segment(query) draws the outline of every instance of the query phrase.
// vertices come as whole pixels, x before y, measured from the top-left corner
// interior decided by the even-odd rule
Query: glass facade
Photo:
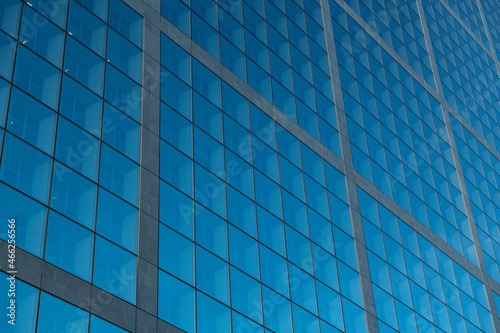
[[[0,4],[0,215],[0,260],[1,332],[150,332],[225,333],[492,332],[500,331],[500,55],[500,5],[492,0],[50,0],[35,1],[3,0]]]

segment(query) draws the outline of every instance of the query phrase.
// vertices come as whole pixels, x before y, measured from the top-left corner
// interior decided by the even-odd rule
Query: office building
[[[500,4],[494,0],[4,0],[0,2],[0,278],[1,332],[140,332],[237,333],[432,332],[499,332],[500,292]]]

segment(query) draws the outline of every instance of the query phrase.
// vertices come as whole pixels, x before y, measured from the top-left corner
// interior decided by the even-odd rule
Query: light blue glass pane
[[[57,139],[55,152],[55,156],[58,160],[92,180],[96,181],[97,179],[99,157],[100,143],[98,139],[78,127],[71,122],[61,117],[60,118],[58,124]]]
[[[319,323],[318,318],[314,316],[298,306],[292,303],[293,320],[294,330],[295,333],[320,333],[319,327]]]
[[[0,293],[0,306],[4,309],[6,315],[0,323],[0,328],[3,332],[22,333],[35,333],[39,293],[39,290],[19,280],[15,280],[15,295],[10,293],[10,288],[12,280],[9,275],[2,272],[0,275],[0,287],[6,292]],[[11,315],[9,307],[14,307],[10,304],[14,300],[15,314]],[[23,316],[19,316],[22,312]]]
[[[282,211],[281,200],[280,187],[275,183],[260,172],[255,169],[254,172],[255,180],[256,202],[261,205],[270,211],[275,215],[280,218],[282,218]]]
[[[228,272],[229,274],[228,264],[214,255],[198,246],[196,248],[196,284],[199,289],[211,296],[216,298],[225,304],[229,304],[229,279]]]
[[[295,264],[305,271],[312,275],[313,271],[311,253],[311,247],[309,239],[308,239],[293,229],[288,226],[285,226],[286,239],[287,255],[288,260]]]
[[[90,12],[75,1],[71,1],[69,9],[67,32],[83,44],[88,47],[101,56],[104,56],[104,52],[106,29],[105,23],[100,20]]]
[[[160,270],[159,273],[158,296],[158,316],[164,320],[172,324],[189,333],[195,333],[195,296],[194,289],[186,284],[183,283]]]
[[[134,161],[139,162],[140,148],[140,125],[124,114],[107,103],[105,103],[104,108],[103,123],[102,140]]]
[[[56,210],[79,223],[93,230],[96,204],[96,195],[97,189],[95,184],[68,168],[59,163],[55,163],[54,165],[50,207]]]
[[[319,247],[313,244],[312,249],[313,247],[312,253],[315,272],[315,277],[319,280],[324,283],[329,287],[333,289],[338,292],[339,290],[339,285],[337,272],[336,261],[334,257],[329,253],[325,251]]]
[[[308,221],[313,219],[311,217],[307,218],[307,206],[303,202],[299,200],[287,191],[282,191],[283,201],[283,206],[284,222],[303,234],[308,237],[309,235],[309,225]]]
[[[222,142],[222,111],[216,107],[203,97],[199,94],[195,92],[193,96],[193,118],[194,124],[202,129],[220,142]]]
[[[12,36],[16,38],[19,24],[20,14],[21,7],[22,3],[16,0],[7,0],[2,2],[0,5],[0,28]]]
[[[13,82],[18,86],[53,109],[56,109],[59,93],[60,71],[38,56],[23,46],[18,48],[16,60],[16,65]]]
[[[160,181],[160,204],[159,211],[160,221],[171,227],[182,234],[191,239],[193,239],[194,234],[193,225],[194,215],[193,200],[164,181]]]
[[[60,29],[38,13],[29,6],[25,5],[23,8],[23,16],[21,21],[21,25],[19,39],[21,43],[32,50],[56,66],[61,67],[62,54],[64,38],[64,31]]]
[[[264,317],[265,326],[271,329],[275,332],[289,333],[293,332],[292,327],[292,323],[290,301],[274,291],[270,289],[265,286],[264,285],[262,289],[263,295]]]
[[[278,183],[279,181],[278,163],[277,158],[277,153],[259,139],[254,136],[252,138],[252,143],[253,161],[254,167],[258,169],[274,181]]]
[[[231,223],[244,231],[250,235],[256,238],[256,220],[255,203],[239,192],[232,187],[227,185],[227,198],[228,220]]]
[[[87,1],[89,0],[74,0],[77,2],[81,4],[93,13],[103,20],[107,20],[107,15],[108,3],[107,1],[103,2],[94,0]]]
[[[237,269],[231,267],[231,302],[232,308],[244,314],[257,322],[262,323],[263,319],[262,314],[262,300],[260,288],[260,283]]]
[[[126,333],[128,332],[100,318],[93,315],[91,315],[90,322],[90,333],[98,333],[102,332],[113,333]]]
[[[0,172],[0,179],[12,186],[46,204],[48,200],[48,194],[52,161],[49,157],[20,140],[9,134],[5,139]]]
[[[226,218],[226,202],[225,183],[221,180],[198,164],[195,164],[195,200],[213,211],[221,217]]]
[[[226,332],[230,332],[230,312],[229,308],[216,301],[200,292],[197,292],[197,333]]]
[[[233,332],[238,332],[257,333],[261,333],[263,332],[263,328],[262,326],[233,310],[231,311],[232,321],[232,328]]]
[[[366,332],[366,322],[365,311],[361,308],[356,305],[345,298],[342,298],[342,302],[344,313],[349,315],[344,316],[346,331],[346,333],[351,333]]]
[[[258,245],[257,241],[231,225],[229,225],[229,250],[230,254],[229,258],[231,264],[237,267],[246,273],[258,279],[259,277],[259,266]]]
[[[230,116],[243,126],[249,130],[249,114],[248,103],[247,99],[243,97],[240,93],[233,89],[233,88],[223,81],[222,84],[222,96],[223,110],[226,114]]]
[[[164,103],[161,103],[161,112],[160,135],[161,137],[173,146],[181,151],[185,154],[191,157],[193,152],[192,139],[192,123],[190,122]]]
[[[160,225],[159,248],[159,266],[163,269],[187,283],[194,285],[194,243],[164,225]]]
[[[162,79],[161,84],[161,100],[177,111],[188,119],[192,119],[192,105],[191,101],[192,89],[186,84],[170,72],[161,67],[161,75]]]
[[[161,2],[161,15],[165,17],[169,21],[182,31],[186,35],[190,36],[190,9],[180,0],[165,0]]]
[[[279,161],[279,166],[281,185],[284,188],[289,191],[295,196],[305,202],[304,182],[303,175],[302,171],[287,160],[280,156]]]
[[[104,60],[96,55],[74,39],[69,37],[68,37],[66,41],[64,68],[63,68],[64,72],[78,81],[83,85],[87,87],[97,94],[102,96],[104,65]]]
[[[241,159],[230,151],[226,149],[225,154],[226,181],[240,191],[252,199],[254,196],[253,169],[250,164]]]
[[[59,26],[59,27],[64,28],[66,24],[67,9],[68,3],[67,1],[63,2],[60,2],[56,0],[50,0],[43,2],[38,2],[30,3],[34,8],[43,15],[48,18]]]
[[[102,99],[68,76],[63,75],[61,96],[59,109],[59,113],[63,115],[67,118],[87,131],[99,138],[101,130],[102,106]]]
[[[57,114],[42,104],[20,90],[14,89],[11,95],[11,101],[9,111],[9,115],[7,123],[7,129],[21,138],[50,155],[52,154],[54,147],[55,126]]]
[[[186,194],[192,197],[193,195],[193,161],[164,141],[161,141],[160,148],[160,177]]]
[[[269,74],[267,73],[250,59],[247,59],[247,76],[248,74],[247,80],[248,84],[260,94],[269,101],[272,101],[272,95],[271,82]]]
[[[314,279],[312,276],[306,273],[293,264],[289,263],[289,273],[290,281],[291,297],[292,301],[298,304],[302,307],[306,309],[310,312],[316,315],[318,314],[317,306],[316,293]]]
[[[173,73],[184,81],[188,84],[191,84],[191,56],[179,46],[168,37],[162,33],[161,38],[161,65],[166,67],[169,71]]]
[[[107,65],[106,73],[105,94],[105,99],[120,110],[134,119],[139,122],[141,118],[141,108],[142,94],[141,87],[136,83],[120,72],[111,66]]]
[[[274,252],[270,250],[266,247],[261,245],[259,246],[260,250],[261,272],[261,281],[269,287],[287,297],[289,297],[289,288],[287,268],[287,264],[286,260]]]
[[[93,282],[96,286],[117,296],[135,305],[136,295],[136,256],[109,242],[98,236],[95,243]]]
[[[108,33],[107,54],[106,53],[107,61],[113,65],[138,83],[142,83],[142,51],[126,39],[112,29],[108,29]]]
[[[119,0],[111,0],[110,5],[109,24],[120,33],[129,40],[136,44],[137,46],[142,47],[143,27],[143,20],[141,16],[123,2]]]
[[[267,246],[273,250],[284,256],[286,255],[284,228],[284,222],[274,216],[264,209],[257,205],[257,215],[258,225],[259,241]]]
[[[137,249],[138,210],[134,207],[105,190],[100,187],[99,191],[96,226],[96,231],[101,235],[134,253],[136,253]]]
[[[337,261],[340,289],[342,295],[348,298],[352,301],[361,306],[363,305],[363,301],[360,288],[360,278],[358,273],[350,268],[339,261]]]
[[[38,320],[37,332],[49,333],[50,332],[63,332],[67,330],[78,331],[87,331],[89,323],[89,314],[86,312],[70,304],[44,292],[42,292],[40,296],[40,300]]]
[[[218,256],[226,260],[227,260],[227,222],[204,207],[196,203],[195,206],[195,219],[196,241],[197,243]]]
[[[214,58],[219,59],[219,43],[218,39],[219,35],[215,29],[213,28],[197,15],[193,11],[191,15],[191,20],[192,38],[195,43],[199,45],[205,50],[213,56]],[[193,69],[193,73],[197,72]]]
[[[93,238],[94,237],[92,232],[65,218],[57,213],[50,211],[48,225],[45,253],[45,259],[57,266],[87,281],[90,281],[92,264]]]
[[[251,163],[252,152],[251,147],[251,137],[249,132],[242,126],[235,121],[230,117],[224,114],[224,143],[226,147],[230,149],[244,159],[249,163]],[[246,107],[243,107],[243,111],[247,109]]]
[[[100,177],[99,181],[101,185],[115,194],[134,205],[138,205],[139,173],[139,166],[133,162],[106,145],[103,144],[101,158]]]
[[[343,320],[341,304],[340,298],[341,298],[339,294],[327,287],[321,283],[316,283],[317,292],[318,300],[319,316],[326,321],[331,324],[340,329],[343,329]]]
[[[211,71],[199,62],[195,60],[193,62],[193,88],[215,105],[220,108],[221,106],[221,80]]]
[[[15,54],[15,40],[11,38],[6,34],[0,31],[0,63],[4,64],[0,70],[0,75],[10,81],[12,73],[14,56]],[[2,8],[0,8],[0,16],[1,14]]]
[[[21,248],[37,256],[42,257],[45,235],[46,213],[46,207],[40,204],[3,184],[0,184],[0,194],[3,199],[0,203],[0,217],[4,222],[14,218],[16,225],[16,246]],[[7,240],[8,232],[7,228],[3,228],[5,229],[0,231],[0,238]]]

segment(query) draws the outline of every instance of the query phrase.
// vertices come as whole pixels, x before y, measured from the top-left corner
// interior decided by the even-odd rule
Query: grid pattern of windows
[[[345,2],[391,47],[420,75],[424,77],[427,83],[435,88],[435,81],[431,68],[431,64],[424,36],[423,29],[416,1],[412,0],[408,1],[382,0],[373,1],[361,0],[349,0]],[[340,13],[337,4],[334,0],[330,0],[330,7],[332,11],[332,16],[336,17]],[[338,31],[334,22],[334,33]],[[351,34],[356,38],[359,36]]]
[[[456,221],[467,221],[464,205],[442,112],[439,102],[430,94],[399,64],[348,15],[336,4],[332,3],[332,12],[335,32],[336,46],[345,108],[355,170],[373,183],[391,198],[466,257],[477,264],[470,228],[467,223],[456,223]]]
[[[312,332],[319,332],[319,327],[355,331],[364,327],[363,301],[360,292],[360,283],[344,175],[327,163],[323,159],[280,126],[164,35],[161,44],[169,49],[162,61],[162,75],[161,98],[160,199],[160,244],[159,316],[189,332],[208,331],[206,320],[216,320],[221,330],[229,329],[229,319],[232,315],[233,332],[248,327],[281,331],[279,327],[291,325],[290,316],[294,316],[293,327],[311,327]],[[350,318],[330,313],[345,306],[356,316]],[[280,310],[265,311],[267,303]],[[185,311],[176,311],[182,303]]]
[[[189,1],[175,0],[162,0],[162,15],[244,81],[336,154],[341,157],[338,131],[323,22],[320,4],[317,0],[305,1],[285,0],[221,1],[217,2],[211,1],[192,0],[189,8]]]
[[[449,11],[437,1],[430,2],[426,0],[422,0],[426,14],[426,18],[429,29],[430,37],[433,42],[434,53],[446,101],[465,119],[492,145],[498,149],[500,145],[500,129],[499,124],[500,109],[499,92],[500,84],[494,60],[490,56],[472,37],[452,15]]]
[[[134,304],[136,300],[136,265],[138,217],[139,148],[140,136],[140,87],[142,72],[142,17],[122,2],[112,0],[109,6],[110,17],[108,26],[107,1],[99,1],[107,10],[99,14],[97,6],[92,6],[92,1],[72,1],[60,2],[49,8],[38,2],[3,1],[0,8],[1,59],[14,70],[0,72],[3,78],[13,84],[2,83],[2,114],[0,121],[3,148],[0,163],[0,214],[2,219],[16,218],[19,235],[17,246],[106,291]],[[72,306],[43,293],[28,296],[31,301],[40,298],[38,332],[65,331],[69,325],[82,325],[82,332],[98,332],[110,325],[81,310],[73,311]],[[27,325],[30,319],[36,325],[36,311],[38,304],[34,302],[34,315],[21,319],[21,325]],[[1,230],[1,239],[8,239],[7,230]],[[60,314],[57,318],[50,315],[51,310]],[[25,332],[34,332],[32,327],[26,326]],[[74,318],[65,317],[78,312]],[[15,64],[12,57],[17,54]]]
[[[500,210],[500,193],[499,189],[500,179],[500,162],[491,152],[454,118],[451,117],[453,129],[458,151],[460,155],[460,160],[472,208],[473,215],[478,232],[481,245],[489,274],[494,280],[500,283],[500,250],[499,226]]]
[[[369,265],[378,320],[379,330],[386,332],[421,332],[435,329],[440,332],[494,332],[493,324],[484,284],[410,227],[372,197],[358,188],[364,233],[371,236],[366,238]]]
[[[88,0],[40,1],[2,0],[0,10],[0,221],[15,219],[16,245],[23,260],[16,283],[17,332],[128,332],[159,331],[197,333],[285,332],[300,333],[427,332],[491,332],[500,330],[497,306],[500,302],[500,154],[498,47],[498,4],[488,0]],[[0,288],[13,288],[1,264]],[[12,297],[2,292],[0,306],[3,315]],[[12,238],[7,228],[0,229],[1,244]],[[0,322],[0,331],[12,330],[6,320]]]

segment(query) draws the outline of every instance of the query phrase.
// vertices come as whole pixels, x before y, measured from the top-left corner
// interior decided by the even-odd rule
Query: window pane
[[[142,51],[119,34],[112,29],[108,29],[107,57],[107,61],[116,67],[124,73],[140,84],[142,81]]]
[[[106,24],[100,20],[90,12],[75,1],[71,1],[70,4],[68,19],[68,25],[67,30],[69,35],[71,35],[83,44],[88,47],[101,56],[104,56],[104,50],[106,31]]]
[[[183,192],[192,197],[193,195],[193,161],[189,158],[167,143],[161,140],[160,149],[160,177]]]
[[[194,286],[194,243],[171,229],[163,225],[160,225],[159,248],[159,267],[182,280]]]
[[[16,0],[5,0],[0,3],[0,28],[12,36],[16,38],[19,23],[20,13],[22,3]]]
[[[45,235],[45,230],[46,216],[47,212],[46,207],[38,203],[32,199],[5,185],[0,183],[0,196],[4,199],[0,201],[0,218],[4,221],[11,219],[15,219],[16,227],[16,246],[17,246],[37,256],[42,257]],[[7,227],[0,231],[0,237],[7,241]]]
[[[22,316],[16,316],[15,321],[15,326],[9,323],[10,319],[10,315],[0,322],[0,329],[2,332],[23,333],[35,333],[39,293],[38,289],[19,280],[16,280],[15,301],[16,301],[15,305],[17,314],[22,313]],[[9,295],[10,284],[11,280],[8,280],[9,275],[2,272],[0,275],[0,287],[7,292],[0,293],[0,306],[5,310],[10,304],[10,300],[13,298],[8,297]]]
[[[64,35],[64,31],[60,29],[54,24],[50,22],[29,6],[25,5],[23,9],[23,16],[21,22],[21,26],[19,40],[22,44],[31,49],[59,68],[61,65],[63,44]]]
[[[139,122],[141,117],[141,106],[142,94],[141,87],[136,83],[113,67],[108,65],[107,64],[106,69],[105,99],[120,110],[134,119]]]
[[[94,237],[92,232],[67,219],[60,214],[50,211],[48,225],[45,255],[46,260],[67,271],[87,281],[90,281],[92,264],[93,238]]]
[[[33,96],[54,109],[56,110],[59,92],[60,71],[38,56],[23,46],[18,48],[13,82],[18,86]]]
[[[104,108],[102,140],[111,146],[136,162],[139,162],[140,148],[140,125],[112,106],[105,102]]]
[[[181,151],[185,154],[191,157],[193,148],[192,143],[192,123],[164,103],[161,103],[161,114],[160,133],[161,137],[173,146]]]
[[[63,75],[61,97],[59,109],[59,113],[63,115],[67,118],[87,131],[98,137],[100,136],[102,109],[102,100],[95,94],[90,91],[73,79],[66,75]]]
[[[54,332],[65,332],[67,329],[74,330],[88,331],[88,327],[89,317],[88,313],[70,304],[44,292],[42,292],[40,298],[37,332],[45,333]]]
[[[136,293],[136,257],[132,254],[113,244],[100,237],[96,237],[94,260],[93,283],[97,286],[135,305]]]
[[[2,162],[0,172],[0,179],[12,186],[42,202],[47,204],[48,198],[48,194],[52,161],[50,157],[42,153],[29,145],[9,134],[5,138],[4,150],[2,157]]]
[[[198,246],[196,248],[196,284],[199,289],[211,296],[216,298],[222,302],[229,305],[229,279],[228,272],[229,274],[228,264],[224,261],[207,251]]]
[[[21,138],[50,155],[52,154],[54,148],[55,126],[57,114],[47,107],[34,99],[25,93],[18,89],[14,88],[11,94],[11,103],[10,101],[8,124],[7,129]]]
[[[95,228],[94,227],[95,210],[96,204],[96,185],[77,173],[59,163],[55,163],[54,167],[50,206],[68,217],[85,226],[91,229]]]
[[[136,44],[137,46],[142,47],[143,25],[143,20],[141,16],[123,2],[119,0],[110,0],[110,9],[109,22],[110,26],[114,28],[129,40]]]
[[[130,251],[136,254],[137,248],[138,209],[134,207],[104,189],[100,188],[99,190],[97,219],[96,228],[96,232]]]
[[[0,31],[0,63],[4,64],[0,70],[0,75],[10,81],[12,73],[14,56],[15,54],[15,40],[11,38],[6,34]],[[0,6],[0,16],[2,9]]]
[[[100,180],[100,184],[104,187],[120,197],[134,205],[138,205],[139,173],[139,166],[133,162],[106,145],[103,145],[101,157]]]
[[[96,181],[97,179],[100,143],[99,140],[78,127],[71,122],[61,117],[60,117],[58,125],[57,138],[55,156],[58,160],[92,180]]]
[[[104,66],[104,60],[92,52],[74,39],[68,36],[66,39],[65,58],[63,71],[78,81],[83,85],[87,87],[99,95],[102,96]]]
[[[196,240],[197,243],[218,256],[226,260],[227,260],[227,222],[218,216],[202,206],[196,203],[195,206],[195,218]]]
[[[209,297],[197,291],[197,333],[226,332],[230,332],[230,312],[229,308]]]
[[[195,333],[195,298],[194,289],[186,284],[159,270],[158,299],[158,316],[168,322],[189,333]]]

